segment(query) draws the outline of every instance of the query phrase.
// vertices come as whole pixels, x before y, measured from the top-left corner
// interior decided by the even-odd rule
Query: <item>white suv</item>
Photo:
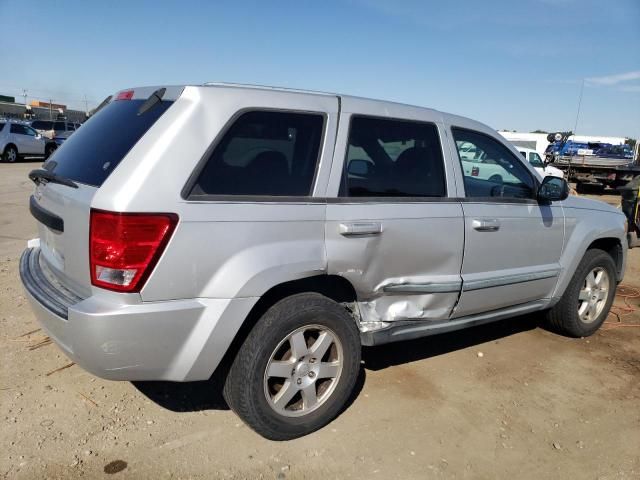
[[[44,137],[31,127],[21,122],[10,120],[0,120],[0,149],[2,162],[15,162],[21,157],[30,156],[47,158],[56,148],[55,142]]]
[[[528,162],[540,173],[542,177],[551,176],[555,176],[561,178],[565,177],[563,171],[557,168],[550,165],[546,165],[536,150],[518,146],[516,146],[517,149]]]

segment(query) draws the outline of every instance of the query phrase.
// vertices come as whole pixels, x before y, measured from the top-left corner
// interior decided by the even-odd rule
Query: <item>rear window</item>
[[[34,128],[38,130],[50,130],[52,127],[52,122],[50,121],[35,121],[30,125]]]
[[[150,109],[138,116],[138,111],[145,100],[131,100],[127,101],[114,101],[108,104],[92,117],[60,146],[46,163],[53,166],[54,173],[81,183],[99,187],[108,177],[135,144],[170,106],[174,102],[164,101],[160,102]]]
[[[295,196],[306,196],[310,195],[321,143],[324,119],[322,115],[305,113],[265,111],[256,111],[246,113],[239,117],[216,147],[200,174],[192,192],[193,195]]]
[[[54,123],[54,127],[53,129],[57,131],[65,131],[65,123],[63,122],[56,122]]]

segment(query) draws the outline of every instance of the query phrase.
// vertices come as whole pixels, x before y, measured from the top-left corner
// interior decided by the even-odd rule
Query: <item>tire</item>
[[[13,163],[17,161],[18,159],[18,151],[16,147],[12,145],[8,145],[5,149],[2,157],[3,161],[9,163]]]
[[[605,251],[598,249],[590,249],[585,254],[564,293],[560,301],[546,313],[546,322],[550,329],[558,333],[571,337],[588,337],[597,331],[605,320],[609,312],[615,296],[616,284],[616,269],[612,257]],[[608,283],[606,293],[596,287],[590,288],[586,277],[594,272],[603,272],[607,277]],[[600,299],[596,302],[596,307],[591,313],[590,318],[585,318],[585,314],[580,315],[579,311],[584,311],[585,301],[589,307],[589,302],[595,295]],[[587,297],[587,300],[581,298],[581,296]]]
[[[353,319],[343,307],[328,298],[316,293],[302,293],[285,298],[274,305],[259,319],[240,348],[232,364],[226,379],[223,394],[229,406],[250,427],[264,437],[273,440],[287,440],[306,435],[326,425],[340,413],[352,394],[360,369],[361,348],[359,332]],[[313,348],[322,347],[326,342],[328,349],[318,358],[313,357]],[[279,406],[276,400],[284,400]],[[311,403],[316,395],[316,404]],[[307,394],[305,399],[302,388]]]
[[[45,147],[45,157],[44,155],[45,160],[49,158],[57,148],[57,145],[55,144],[47,144]]]
[[[493,174],[495,175],[490,176],[488,180],[494,183],[501,184],[503,183],[503,179],[501,175],[497,174]]]

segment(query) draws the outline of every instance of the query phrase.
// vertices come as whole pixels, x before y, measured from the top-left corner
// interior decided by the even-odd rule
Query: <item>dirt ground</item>
[[[326,428],[304,438],[280,443],[264,440],[248,428],[224,405],[217,382],[190,384],[108,382],[94,377],[75,366],[56,371],[70,362],[55,345],[48,344],[28,306],[18,278],[18,260],[27,240],[35,235],[35,222],[28,212],[28,198],[33,186],[25,175],[38,163],[0,164],[0,478],[230,478],[323,479],[364,478],[395,479],[422,478],[500,479],[640,479],[640,327],[640,299],[617,297],[615,311],[621,315],[621,324],[613,314],[603,329],[589,339],[566,339],[536,327],[535,315],[417,341],[366,349],[358,392],[349,408]],[[640,248],[630,252],[625,286],[640,288]],[[607,195],[599,198],[617,204],[617,196]]]

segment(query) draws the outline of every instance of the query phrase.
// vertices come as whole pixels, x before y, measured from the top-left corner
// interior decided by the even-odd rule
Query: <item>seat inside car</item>
[[[289,176],[289,168],[286,156],[281,152],[272,150],[262,152],[255,156],[247,166],[246,185],[247,191],[257,194],[264,194],[268,195],[283,191]]]
[[[399,184],[405,185],[405,193],[409,195],[430,196],[439,196],[444,195],[444,191],[442,179],[444,177],[443,172],[442,162],[439,155],[433,155],[429,148],[421,147],[410,147],[401,153],[396,160],[395,165],[395,175],[397,176]]]

